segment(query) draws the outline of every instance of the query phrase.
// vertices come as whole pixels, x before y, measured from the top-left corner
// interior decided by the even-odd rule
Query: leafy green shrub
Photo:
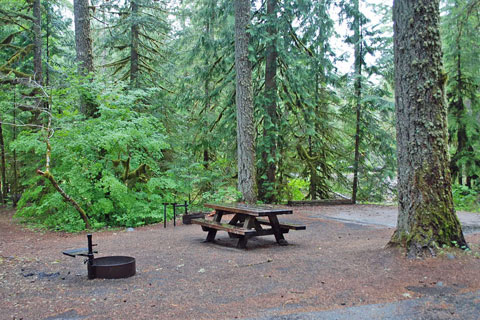
[[[309,182],[303,179],[298,178],[294,178],[294,179],[289,180],[286,190],[287,200],[291,201],[295,201],[304,200],[306,195],[308,194]]]
[[[163,203],[181,202],[188,199],[196,204],[190,206],[190,210],[199,209],[204,202],[233,202],[239,199],[235,178],[236,169],[226,157],[218,155],[207,170],[202,163],[193,161],[191,152],[182,145],[173,145],[179,142],[174,133],[170,139],[162,122],[163,117],[154,111],[163,107],[155,105],[157,90],[127,90],[120,86],[104,85],[99,81],[90,86],[91,94],[99,106],[99,117],[83,119],[72,105],[75,101],[74,87],[56,93],[66,99],[54,99],[53,109],[63,112],[53,112],[53,126],[56,132],[51,139],[51,159],[50,170],[61,188],[85,210],[92,228],[115,227],[133,227],[163,221]],[[23,193],[16,216],[22,220],[55,230],[78,231],[85,229],[85,224],[78,213],[53,187],[49,181],[33,173],[38,169],[44,170],[46,146],[44,131],[24,130],[12,145],[19,155],[24,166]],[[167,211],[167,219],[173,218],[173,212],[170,205]]]
[[[461,210],[475,212],[480,212],[480,188],[469,188],[466,186],[456,184],[452,186],[453,196],[454,203],[457,210]]]
[[[144,91],[125,93],[119,89],[106,91],[97,97],[101,116],[78,121],[78,115],[67,110],[55,117],[56,134],[49,140],[52,147],[51,156],[51,171],[62,189],[79,203],[86,212],[94,228],[109,226],[136,226],[161,221],[163,217],[163,202],[173,202],[178,183],[165,172],[160,172],[158,164],[163,159],[162,150],[169,148],[164,129],[156,117],[137,110],[138,101],[146,96]],[[74,208],[63,200],[62,196],[51,186],[50,182],[37,175],[24,182],[25,191],[18,205],[17,217],[38,223],[48,228],[71,231],[84,230],[84,223]],[[41,156],[45,151],[43,132],[24,131],[14,144],[16,151],[25,155],[35,154],[43,160]],[[147,170],[135,177],[135,169],[143,165]],[[124,177],[127,160],[131,175],[128,179]],[[33,173],[35,168],[29,168]]]

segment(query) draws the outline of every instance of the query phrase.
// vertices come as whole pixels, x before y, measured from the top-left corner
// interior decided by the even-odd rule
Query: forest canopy
[[[163,203],[189,201],[192,210],[200,209],[205,202],[230,202],[243,200],[238,188],[236,83],[235,8],[229,0],[74,0],[2,0],[0,7],[0,94],[1,202],[17,206],[16,217],[51,229],[75,231],[91,228],[122,226],[132,227],[163,221]],[[383,2],[362,0],[323,1],[251,1],[250,22],[247,29],[253,115],[251,130],[254,140],[254,187],[259,203],[284,203],[290,200],[347,198],[357,202],[394,202],[397,198],[397,176],[392,8]],[[453,178],[453,196],[456,209],[480,211],[480,135],[480,2],[472,0],[443,0],[441,4],[441,33],[448,117],[449,168]],[[75,206],[65,196],[74,201],[86,216],[86,220]]]

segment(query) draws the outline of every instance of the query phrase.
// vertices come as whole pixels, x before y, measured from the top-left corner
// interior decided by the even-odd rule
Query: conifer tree
[[[479,17],[475,13],[480,7],[480,3],[476,1],[464,0],[452,0],[446,2],[445,11],[445,19],[443,19],[443,29],[446,71],[449,75],[447,86],[447,97],[449,105],[450,124],[449,122],[450,144],[453,151],[450,166],[453,181],[471,188],[480,175],[480,151],[476,143],[480,137],[480,125],[475,117],[480,109],[480,101],[477,88],[480,77],[480,73],[477,67],[480,62],[480,51],[475,44],[480,41],[478,30]]]
[[[450,173],[448,167],[447,118],[445,96],[446,75],[443,70],[441,42],[439,29],[440,24],[439,0],[396,0],[393,7],[395,56],[395,89],[397,120],[397,138],[399,210],[397,228],[392,238],[392,242],[405,246],[409,257],[434,255],[437,249],[443,246],[458,246],[463,248],[467,246],[460,223],[455,213],[452,197]]]
[[[255,203],[257,195],[255,189],[255,145],[254,136],[255,132],[254,123],[254,118],[252,98],[252,84],[251,65],[248,54],[249,42],[250,38],[247,29],[250,23],[250,11],[251,9],[250,0],[235,0],[235,58],[236,80],[237,129],[238,183],[238,187],[247,203]]]

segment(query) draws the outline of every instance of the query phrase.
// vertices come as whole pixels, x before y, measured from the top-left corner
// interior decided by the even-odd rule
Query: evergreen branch
[[[99,66],[101,67],[99,68],[104,68],[117,66],[120,65],[124,65],[129,62],[130,58],[130,56],[128,56],[124,58],[115,62]]]
[[[139,35],[140,35],[145,38],[153,42],[161,44],[161,41],[153,38],[149,36],[145,33],[139,31]]]
[[[141,41],[139,42],[142,44],[142,48],[146,50],[155,55],[159,55],[161,58],[165,58],[162,53],[153,48],[149,47],[151,46],[146,45]]]
[[[169,93],[175,93],[175,92],[166,88],[157,82],[151,73],[149,73],[151,78],[150,78],[153,84],[163,90],[168,92]]]
[[[168,13],[168,11],[158,6],[155,7],[146,5],[138,4],[139,7],[144,8],[150,9],[157,10],[164,13]]]
[[[2,14],[12,19],[20,17],[21,18],[28,20],[32,22],[34,21],[34,17],[29,15],[18,12],[11,11],[3,9],[0,8],[0,14]]]
[[[127,48],[129,48],[129,46],[127,45],[120,45],[118,46],[114,46],[114,48],[119,50],[121,51]]]
[[[9,44],[0,44],[0,48],[9,48],[17,50],[21,50],[23,48],[15,45]]]
[[[116,68],[112,74],[112,76],[115,76],[119,71],[125,67],[125,64],[121,64],[123,65],[120,65]]]
[[[228,107],[228,105],[224,107],[217,118],[211,126],[209,130],[209,132],[212,132],[213,130],[222,118],[223,117],[223,113],[225,112]]]
[[[128,78],[130,74],[130,69],[128,69],[124,75],[119,79],[121,81],[125,81],[127,78],[128,80]]]
[[[212,75],[211,74],[215,68],[223,59],[225,55],[223,55],[219,57],[213,64],[210,68],[208,75]]]
[[[144,59],[150,61],[154,61],[154,59],[146,56],[139,53],[138,52],[138,56],[140,59],[138,60]]]
[[[297,48],[299,49],[303,49],[309,56],[314,57],[314,53],[301,41],[295,33],[292,26],[290,24],[290,29],[289,33],[294,41]]]
[[[0,42],[2,45],[6,45],[11,43],[12,39],[13,40],[15,36],[21,33],[23,31],[18,31],[8,35],[5,39]]]
[[[164,18],[156,16],[147,12],[143,12],[142,15],[147,16],[154,19],[155,20],[157,20],[165,24],[168,22],[164,19]]]
[[[7,23],[5,24],[12,24],[16,25],[25,31],[32,32],[31,29],[24,26],[18,22],[13,20],[1,17],[0,16],[0,21],[3,21]]]
[[[16,77],[23,78],[32,78],[33,76],[22,72],[11,68],[5,67],[0,67],[0,72],[4,74],[8,75],[11,73],[13,73]],[[3,79],[0,81],[5,82],[10,82],[10,80]]]
[[[156,80],[152,73],[149,72],[151,79],[152,83],[156,86],[162,90],[163,90],[169,93],[174,94],[175,92],[166,88],[166,87],[159,84]],[[159,74],[155,71],[152,69],[151,69],[153,73],[155,73],[159,78]]]
[[[4,65],[0,67],[0,70],[6,68],[12,64],[17,61],[21,58],[26,55],[34,48],[34,44],[30,44],[15,53]]]
[[[147,70],[154,73],[157,73],[154,69],[143,62],[144,61],[139,60],[140,63],[138,64]]]
[[[235,66],[235,63],[233,62],[229,70],[227,71],[226,76],[222,78],[215,82],[215,84],[219,84],[220,83],[227,78],[227,77],[233,70]]]
[[[151,39],[152,42],[158,47],[159,44],[162,44],[162,41],[155,39],[147,35],[150,31],[147,30],[145,26],[146,25],[142,25],[140,26],[143,31],[142,35]],[[155,30],[155,34],[159,34],[165,37],[166,38],[168,38],[168,33],[159,30]]]

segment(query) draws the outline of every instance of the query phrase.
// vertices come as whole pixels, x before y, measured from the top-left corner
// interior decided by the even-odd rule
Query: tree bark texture
[[[138,18],[138,5],[136,0],[131,0],[131,18],[132,22],[131,29],[130,64],[131,62],[130,71],[130,79],[132,87],[136,88],[138,85],[139,61],[138,47],[139,43],[139,28],[137,20]]]
[[[464,116],[465,118],[465,110],[463,98],[463,83],[461,67],[461,49],[459,36],[457,39],[457,64],[456,87],[454,100],[450,106],[454,109],[454,113],[457,123],[457,146],[456,151],[452,158],[450,166],[452,175],[452,180],[455,181],[455,178],[458,178],[458,183],[463,185],[463,165],[458,163],[462,156],[467,150],[467,131]]]
[[[16,207],[18,200],[18,177],[17,162],[16,149],[13,149],[13,174],[11,188],[12,203],[13,207]],[[17,135],[17,128],[16,124],[17,120],[16,107],[16,87],[14,87],[14,91],[13,110],[13,124],[12,129],[13,137],[13,141],[16,141]]]
[[[1,169],[0,167],[1,173],[1,179],[0,200],[2,204],[6,203],[7,190],[6,173],[6,163],[5,150],[3,132],[2,124],[2,120],[0,117],[0,142],[1,164]]]
[[[252,98],[252,77],[251,64],[248,58],[249,35],[247,31],[250,21],[250,0],[235,0],[235,58],[236,80],[237,131],[238,183],[239,190],[242,194],[244,199],[247,203],[256,203],[255,176],[255,153],[254,136],[255,132],[254,121],[254,112]]]
[[[42,54],[42,23],[41,0],[33,0],[33,24],[34,46],[34,58],[33,62],[34,72],[34,79],[39,86],[43,86],[43,77]],[[36,105],[32,112],[33,114],[32,123],[38,123],[41,112],[45,107],[45,101],[39,96],[36,100]],[[36,90],[33,91],[38,93]]]
[[[77,60],[79,63],[79,74],[84,76],[89,73],[94,71],[92,47],[91,31],[90,25],[89,2],[88,0],[74,0],[74,11],[75,33],[76,50]]]
[[[394,20],[395,90],[397,140],[399,212],[396,231],[392,238],[392,242],[405,246],[409,257],[435,254],[436,249],[444,245],[450,246],[457,245],[461,247],[466,245],[460,224],[454,209],[451,188],[447,135],[447,108],[445,98],[445,88],[446,76],[443,71],[441,44],[439,30],[439,0],[394,0],[393,14]]]
[[[356,122],[355,140],[354,155],[353,175],[352,198],[352,203],[356,203],[358,184],[358,176],[360,157],[360,123],[361,119],[362,79],[362,41],[359,5],[359,0],[354,0],[354,7],[355,13],[354,20],[355,46],[354,50],[355,58],[354,64],[355,70],[354,92],[355,96]]]
[[[79,64],[78,69],[79,76],[84,76],[94,71],[91,32],[90,24],[89,1],[87,0],[74,0],[74,14],[75,32],[76,54],[76,59]],[[81,102],[80,111],[87,116],[94,116],[98,110],[97,105],[91,101],[83,94],[81,96]]]
[[[211,107],[210,80],[210,72],[208,71],[206,72],[204,83],[205,107],[204,106],[205,113],[209,111]],[[209,168],[210,155],[209,154],[209,146],[205,144],[203,152],[203,162],[204,168],[208,170]],[[210,21],[211,18],[208,14],[205,18],[206,39],[207,38],[209,42],[211,40],[211,36]],[[210,69],[210,55],[205,53],[205,63],[204,67],[206,71]],[[208,127],[208,121],[205,119],[208,117],[204,117],[204,126]]]
[[[276,200],[275,186],[276,174],[276,152],[278,140],[277,138],[278,132],[277,101],[277,84],[276,80],[277,66],[277,60],[276,37],[277,31],[275,26],[276,22],[276,14],[277,0],[267,0],[267,33],[270,39],[267,43],[265,71],[265,85],[266,115],[264,119],[264,125],[263,132],[265,145],[265,149],[262,153],[262,161],[265,171],[266,179],[262,178],[259,179],[259,198],[263,200],[267,203],[274,203]]]
[[[41,0],[33,0],[33,12],[34,20],[33,24],[34,42],[34,79],[39,85],[43,85],[42,57],[42,45],[41,22]]]

